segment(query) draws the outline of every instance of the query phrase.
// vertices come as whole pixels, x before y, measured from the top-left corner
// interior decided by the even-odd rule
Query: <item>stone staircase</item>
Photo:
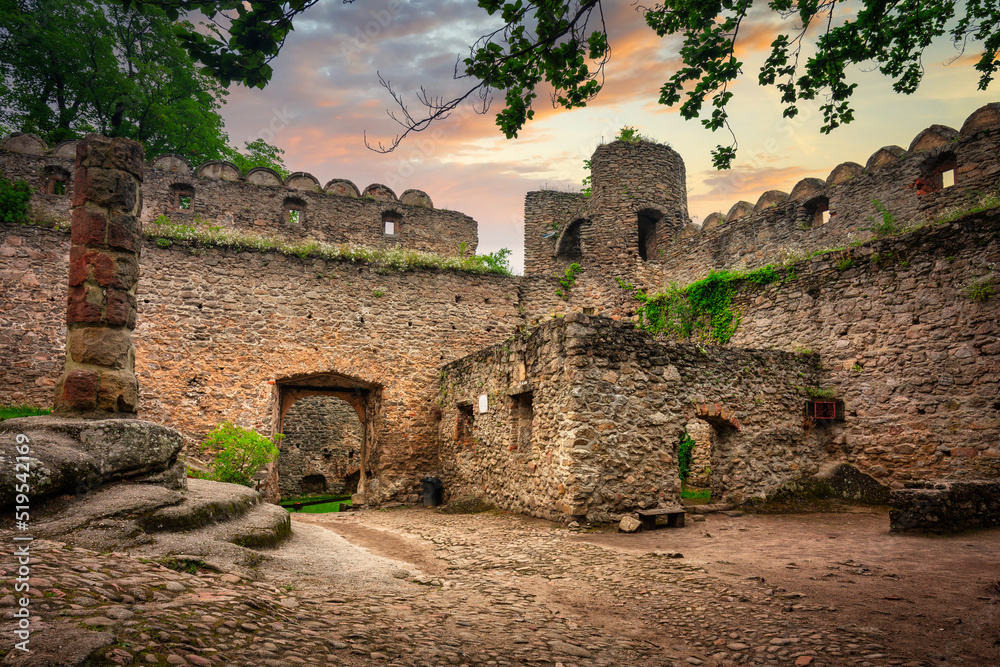
[[[243,486],[190,478],[186,489],[176,490],[152,484],[118,483],[67,500],[32,523],[35,536],[62,541],[100,551],[127,552],[134,556],[154,559],[182,556],[179,560],[203,562],[211,569],[237,572],[253,578],[255,568],[268,557],[255,550],[278,545],[292,533],[289,513],[281,507],[265,503],[257,492]]]

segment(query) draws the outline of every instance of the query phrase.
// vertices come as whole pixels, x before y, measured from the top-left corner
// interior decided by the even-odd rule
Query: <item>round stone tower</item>
[[[690,221],[687,210],[685,165],[679,154],[666,145],[645,141],[632,142],[616,141],[597,148],[591,159],[592,191],[588,206],[595,259],[599,262],[633,262],[637,258],[650,261],[659,260],[663,248],[673,240]]]

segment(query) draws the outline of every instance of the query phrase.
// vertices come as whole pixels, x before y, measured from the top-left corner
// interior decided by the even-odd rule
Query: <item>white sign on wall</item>
[[[478,400],[479,414],[488,413],[488,395],[480,395]]]

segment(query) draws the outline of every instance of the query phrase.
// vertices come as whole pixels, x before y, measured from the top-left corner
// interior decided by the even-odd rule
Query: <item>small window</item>
[[[813,228],[821,226],[829,222],[831,217],[831,213],[829,207],[829,200],[825,197],[819,197],[810,201],[805,204],[805,212],[809,228]]]
[[[67,193],[67,186],[69,179],[69,174],[66,170],[56,167],[50,167],[46,169],[47,177],[45,187],[45,193],[64,197]]]
[[[383,233],[387,236],[396,236],[399,234],[400,222],[400,218],[397,214],[391,213],[387,213],[383,215]]]
[[[194,189],[189,186],[183,185],[172,185],[171,189],[173,197],[172,202],[172,206],[175,210],[188,211],[193,210],[194,196]]]
[[[805,411],[806,418],[810,418],[818,422],[841,421],[845,420],[844,405],[843,400],[815,400],[806,402]]]
[[[942,188],[947,188],[951,187],[955,185],[955,169],[949,169],[941,173],[942,179]]]
[[[305,211],[306,205],[304,201],[297,199],[290,198],[285,200],[284,205],[284,219],[287,224],[291,226],[298,226],[305,223]]]
[[[464,446],[471,447],[474,443],[473,435],[474,417],[473,407],[470,403],[466,405],[458,405],[457,409],[456,440],[459,446]]]

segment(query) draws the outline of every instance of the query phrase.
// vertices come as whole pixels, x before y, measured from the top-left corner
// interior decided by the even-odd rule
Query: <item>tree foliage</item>
[[[142,141],[149,156],[169,151],[186,155],[195,162],[223,157],[227,140],[218,110],[226,93],[216,81],[198,72],[195,63],[174,36],[174,28],[193,29],[191,23],[176,24],[158,11],[138,12],[124,9],[122,4],[75,0],[0,0],[0,123],[37,134],[50,143],[78,137],[90,131]]]
[[[257,167],[265,167],[270,168],[277,172],[284,180],[290,173],[281,156],[284,154],[284,150],[266,142],[262,137],[252,141],[245,142],[243,152],[231,148],[227,149],[226,155],[227,159],[237,166],[245,175],[248,170]]]
[[[778,88],[786,117],[797,115],[801,101],[822,98],[823,133],[853,120],[851,97],[857,85],[849,80],[850,66],[872,64],[891,79],[895,92],[914,93],[923,77],[923,53],[934,41],[951,40],[962,54],[970,47],[978,52],[979,89],[987,89],[1000,67],[1000,9],[995,0],[771,0],[755,3],[751,0],[666,0],[659,4],[638,7],[650,28],[660,37],[678,39],[682,65],[672,73],[665,73],[659,101],[713,130],[728,129],[728,110],[734,96],[729,87],[744,71],[737,55],[741,29],[752,20],[783,19],[758,78],[760,84]],[[496,113],[497,126],[510,139],[533,117],[532,106],[541,87],[551,87],[553,104],[566,108],[585,106],[603,87],[603,67],[611,54],[600,0],[479,0],[478,4],[489,16],[501,18],[503,26],[479,38],[456,67],[456,77],[474,81],[465,93],[446,101],[421,92],[417,98],[426,111],[413,115],[399,95],[391,91],[401,110],[395,117],[404,129],[392,143],[378,148],[390,152],[408,133],[423,130],[467,100],[476,101],[478,111],[486,113],[495,94],[503,98],[504,106]],[[191,54],[225,85],[232,81],[262,88],[271,76],[270,60],[279,52],[297,16],[319,0],[258,0],[245,4],[238,0],[121,0],[126,3],[161,8],[175,19],[182,11],[201,10],[214,20],[216,30],[207,34],[184,28],[180,34]],[[736,153],[735,136],[732,144],[715,148],[715,166],[728,168]]]

